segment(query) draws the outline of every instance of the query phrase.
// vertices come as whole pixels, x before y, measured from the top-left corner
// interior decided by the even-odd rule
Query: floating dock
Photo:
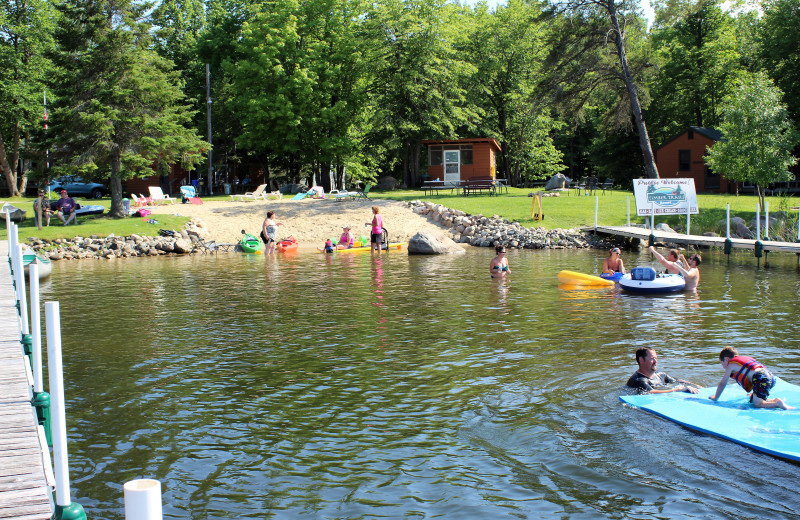
[[[48,520],[53,514],[50,490],[46,480],[42,449],[37,430],[38,423],[35,417],[35,410],[31,404],[31,388],[22,348],[15,294],[8,259],[8,241],[0,241],[0,519]]]

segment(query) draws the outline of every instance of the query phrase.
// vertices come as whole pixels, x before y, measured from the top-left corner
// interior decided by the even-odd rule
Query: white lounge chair
[[[266,199],[264,192],[268,184],[262,184],[257,187],[253,192],[247,192],[243,194],[237,195],[230,195],[232,202],[238,198],[239,201],[252,200],[257,200],[262,198]]]
[[[172,205],[175,203],[175,199],[167,195],[165,195],[160,187],[154,187],[150,186],[149,189],[152,200],[156,203],[159,204],[169,201]]]

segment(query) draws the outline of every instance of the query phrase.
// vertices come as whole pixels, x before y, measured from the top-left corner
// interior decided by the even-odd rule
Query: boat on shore
[[[43,255],[37,253],[29,247],[24,250],[22,260],[23,258],[23,268],[26,277],[29,277],[30,265],[35,259],[38,266],[38,278],[43,279],[51,275],[52,269],[52,264],[49,258]]]
[[[277,251],[284,253],[289,253],[296,252],[298,248],[299,244],[297,240],[293,237],[288,237],[290,238],[279,241],[276,246]]]
[[[246,253],[259,253],[263,246],[261,240],[257,237],[247,233],[245,233],[240,241],[240,246],[242,250]]]

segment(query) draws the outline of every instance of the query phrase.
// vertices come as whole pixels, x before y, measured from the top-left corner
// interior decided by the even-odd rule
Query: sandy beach
[[[343,225],[350,225],[354,236],[369,236],[369,229],[364,225],[372,220],[371,206],[378,206],[391,242],[405,241],[421,230],[435,230],[440,231],[444,229],[425,217],[418,215],[401,202],[385,200],[339,201],[331,199],[310,199],[293,201],[286,197],[282,200],[256,201],[205,201],[201,204],[167,204],[153,208],[153,214],[171,214],[199,218],[207,227],[210,237],[220,243],[238,242],[241,237],[241,229],[258,236],[268,210],[275,211],[275,220],[283,224],[279,229],[278,238],[293,236],[299,241],[301,249],[315,249],[322,246],[327,238],[340,236]]]

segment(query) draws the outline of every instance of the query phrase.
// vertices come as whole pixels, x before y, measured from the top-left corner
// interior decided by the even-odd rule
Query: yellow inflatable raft
[[[612,287],[615,285],[614,281],[601,278],[601,277],[567,270],[563,270],[558,273],[558,279],[560,284],[564,284],[585,287],[589,286],[594,287]]]

